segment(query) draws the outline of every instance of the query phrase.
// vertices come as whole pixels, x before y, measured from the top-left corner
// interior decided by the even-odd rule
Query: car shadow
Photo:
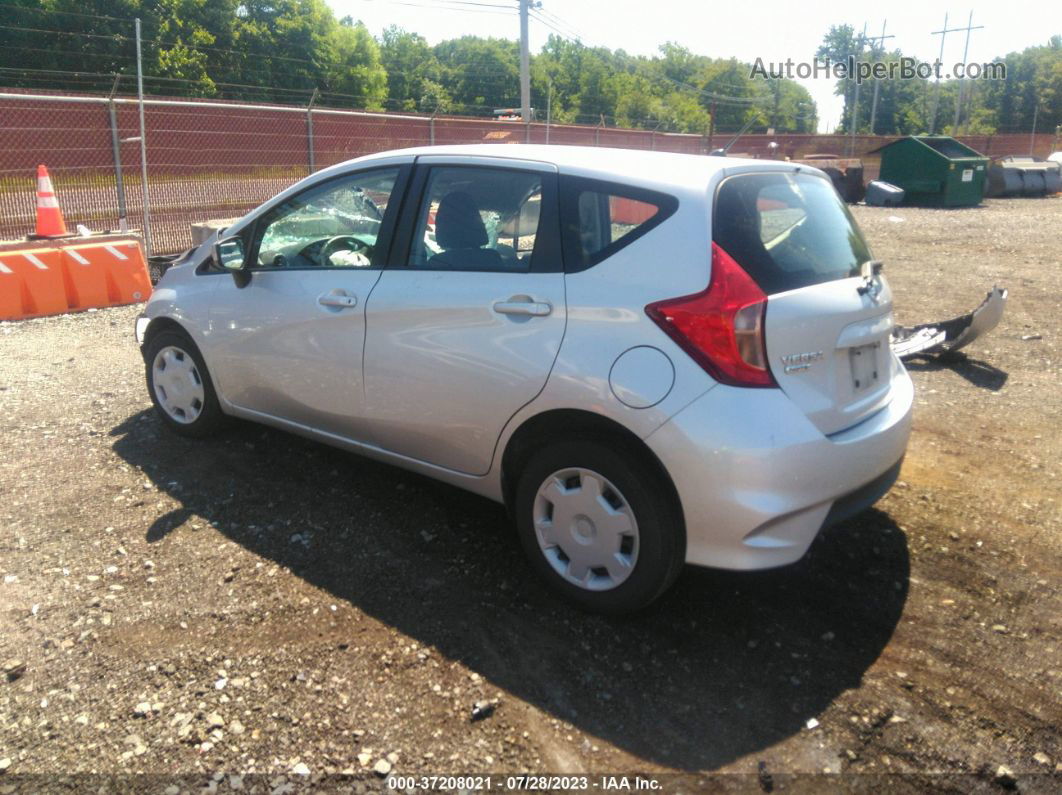
[[[909,560],[905,536],[889,516],[873,509],[822,534],[803,561],[771,572],[743,573],[688,569],[668,594],[640,615],[613,619],[583,614],[556,601],[528,570],[503,509],[494,503],[410,473],[262,427],[239,423],[216,439],[196,443],[173,435],[147,410],[113,428],[113,450],[181,504],[144,530],[148,542],[159,541],[196,513],[230,539],[449,658],[461,662],[499,688],[646,761],[687,770],[711,770],[796,734],[845,690],[855,687],[894,633],[908,593]]]
[[[956,373],[975,386],[992,391],[1000,391],[1008,380],[1008,373],[982,360],[971,358],[961,351],[937,355],[915,356],[904,361],[905,366],[909,371],[926,372],[936,372],[948,370]]]

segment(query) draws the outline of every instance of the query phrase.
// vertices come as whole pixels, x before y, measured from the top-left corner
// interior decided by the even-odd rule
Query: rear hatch
[[[896,365],[888,344],[893,321],[891,293],[874,262],[859,228],[827,178],[814,173],[776,170],[739,174],[726,178],[718,188],[713,223],[713,241],[742,267],[768,297],[764,323],[764,339],[770,371],[778,385],[824,434],[837,433],[859,422],[887,404]]]

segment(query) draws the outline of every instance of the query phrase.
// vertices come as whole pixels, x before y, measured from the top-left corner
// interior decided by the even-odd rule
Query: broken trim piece
[[[916,355],[938,354],[957,351],[995,328],[1003,317],[1008,291],[997,286],[987,293],[984,301],[972,312],[952,319],[934,323],[926,323],[910,327],[896,326],[892,332],[890,347],[901,359]]]

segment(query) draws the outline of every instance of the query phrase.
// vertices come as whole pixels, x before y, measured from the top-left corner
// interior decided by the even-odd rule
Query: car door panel
[[[346,174],[289,199],[287,205],[269,210],[248,234],[248,252],[255,265],[244,285],[222,274],[211,306],[210,349],[223,399],[237,409],[290,421],[316,430],[364,441],[367,435],[363,406],[362,355],[365,337],[365,307],[369,295],[380,277],[411,166],[396,166]],[[356,206],[368,195],[362,184],[374,184],[381,174],[394,175],[372,257],[359,266],[331,266],[335,259],[324,257],[316,239],[332,239],[333,233],[357,215],[350,208],[328,203],[353,187]],[[351,254],[345,251],[338,261],[349,261]],[[300,249],[311,256],[295,253]]]
[[[508,419],[542,390],[560,348],[565,324],[563,273],[529,274],[477,273],[475,281],[453,280],[454,273],[387,270],[373,292],[367,314],[368,336],[365,355],[367,405],[374,444],[401,454],[468,474],[486,474],[498,435]],[[501,313],[494,306],[522,297],[551,308],[547,316]]]
[[[275,416],[340,435],[363,438],[365,421],[359,410],[362,395],[361,358],[364,339],[364,303],[382,271],[337,270],[332,272],[282,271],[256,273],[247,287],[237,289],[229,278],[215,294],[212,316],[212,348],[221,389],[227,401],[236,407]],[[322,299],[341,296],[353,302],[350,306],[323,305]]]
[[[406,261],[392,262],[374,289],[366,309],[365,402],[373,443],[392,452],[467,474],[483,475],[489,470],[498,437],[509,418],[542,391],[560,348],[566,323],[564,281],[559,252],[554,169],[540,166],[542,184],[541,213],[527,214],[539,224],[529,271],[487,271],[466,252],[436,271],[429,263],[447,259],[420,256],[423,267],[406,267]],[[401,223],[415,240],[430,208],[418,201],[407,201],[407,211],[422,218],[420,227],[405,217]],[[424,170],[465,162],[422,158],[412,182],[427,191]],[[460,256],[469,259],[468,270],[460,270]]]

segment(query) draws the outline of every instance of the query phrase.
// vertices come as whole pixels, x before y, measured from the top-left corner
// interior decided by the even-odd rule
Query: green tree
[[[457,110],[478,115],[487,115],[495,108],[519,105],[519,59],[517,42],[509,40],[466,36],[437,44],[433,51],[439,66],[439,82],[451,96]]]
[[[425,78],[420,81],[421,96],[417,103],[416,110],[425,113],[449,113],[452,109],[452,100],[443,86],[435,81]]]
[[[647,127],[654,128],[661,125],[664,108],[664,103],[656,96],[651,81],[643,75],[621,72],[612,76],[609,81],[609,90],[610,98],[614,103],[612,109],[616,126],[627,127]]]
[[[1031,130],[1035,116],[1037,129],[1049,131],[1062,122],[1062,36],[1055,35],[1045,44],[1010,53],[1000,60],[1006,67],[1006,80],[965,80],[959,130],[965,133],[1025,132]],[[954,79],[940,81],[921,78],[903,79],[898,78],[878,80],[878,101],[874,132],[886,135],[924,134],[931,130],[954,134],[955,109],[959,93],[959,81]],[[818,49],[818,56],[840,59],[859,50],[859,40],[851,26],[832,26]],[[860,97],[857,125],[860,131],[869,131],[874,82],[865,82]],[[844,119],[839,129],[850,130],[855,80],[838,80],[836,94],[845,98]],[[871,49],[864,56],[888,65],[899,66],[903,52]]]
[[[383,110],[388,96],[388,75],[381,61],[380,47],[363,23],[345,20],[335,28],[332,36],[330,57],[325,70],[323,82],[328,90],[349,97],[354,107],[362,107],[372,110]]]
[[[439,68],[431,48],[423,37],[394,26],[384,29],[380,42],[381,61],[386,71],[389,106],[405,110],[414,110],[425,93],[423,81],[439,75]]]
[[[110,75],[117,73],[132,74],[131,65],[135,66],[135,47],[131,19],[136,16],[140,6],[137,0],[18,0],[4,5],[3,23],[22,30],[4,30],[4,43],[0,48],[0,74],[5,84],[35,88],[68,88],[84,90],[107,90],[111,81]],[[109,77],[92,79],[98,73]],[[42,11],[75,13],[38,13]],[[115,20],[111,16],[125,18]]]
[[[1035,117],[1037,130],[1050,131],[1062,122],[1062,36],[1054,35],[1043,45],[1030,47],[1020,52],[1013,52],[1000,59],[1006,66],[1006,80],[967,81],[967,88],[972,88],[972,101],[968,106],[972,114],[981,118],[986,111],[994,117],[999,132],[1030,131]]]
[[[846,24],[831,26],[816,52],[816,57],[835,63],[843,62],[851,56],[856,56],[864,50],[864,42],[860,34],[857,34],[853,26]],[[836,81],[834,94],[844,98],[844,109],[841,124],[838,125],[838,131],[851,132],[851,112],[855,97],[856,81],[850,76]]]
[[[211,63],[211,49],[218,41],[218,33],[223,36],[226,44],[231,42],[232,24],[235,12],[235,0],[160,0],[145,10],[151,14],[148,20],[153,40],[149,50],[151,67],[144,70],[168,83],[171,93],[210,96],[217,92],[217,86],[209,73],[224,74],[224,69],[217,63]]]
[[[701,91],[701,102],[708,110],[715,109],[715,129],[735,132],[753,117],[758,117],[759,122],[766,127],[768,120],[759,109],[763,103],[752,100],[765,99],[758,89],[754,88],[755,81],[750,77],[751,66],[734,59],[710,59],[698,76],[698,85]]]

